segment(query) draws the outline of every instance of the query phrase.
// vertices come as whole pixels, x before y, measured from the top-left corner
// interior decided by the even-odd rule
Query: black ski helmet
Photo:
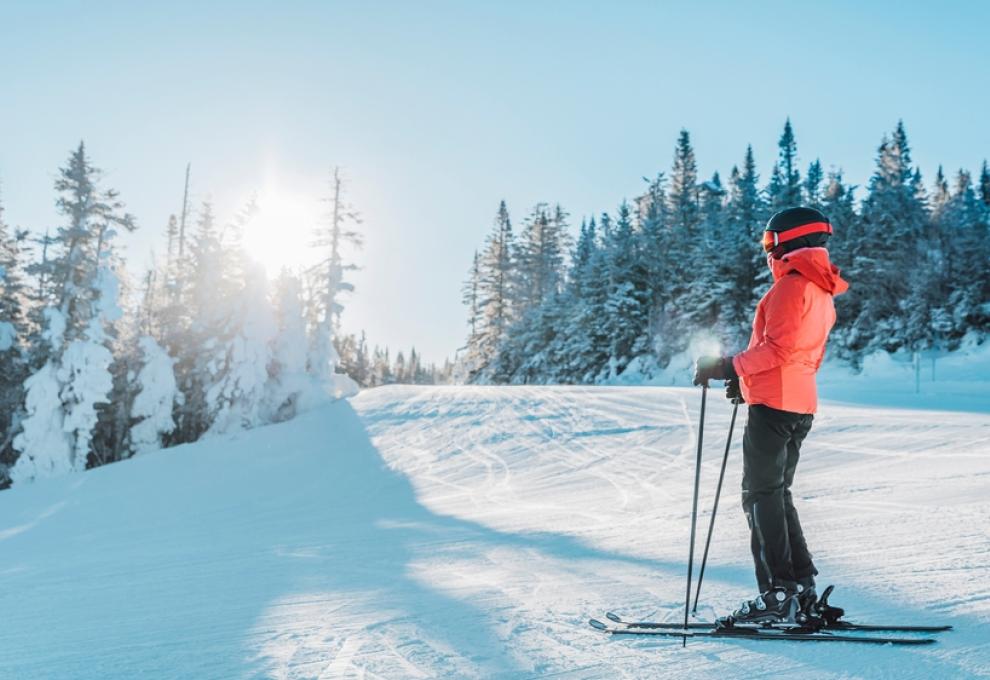
[[[778,258],[791,251],[807,247],[825,247],[828,239],[833,231],[828,218],[821,212],[812,208],[796,207],[778,212],[771,217],[766,226],[763,239],[764,250],[768,253],[773,253],[774,258]]]

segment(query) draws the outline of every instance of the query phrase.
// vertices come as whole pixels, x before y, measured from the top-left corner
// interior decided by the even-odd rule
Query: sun
[[[312,243],[314,229],[318,220],[318,203],[310,197],[297,195],[278,186],[268,186],[257,195],[257,212],[246,226],[244,234],[244,248],[250,257],[263,265],[269,277],[274,277],[285,268],[297,272],[313,264],[316,257]]]

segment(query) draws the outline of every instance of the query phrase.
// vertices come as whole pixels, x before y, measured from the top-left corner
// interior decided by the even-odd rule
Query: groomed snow
[[[860,621],[946,622],[958,628],[925,649],[731,641],[689,642],[605,638],[586,624],[609,608],[634,617],[678,617],[683,600],[699,390],[688,388],[626,387],[393,387],[370,390],[284,423],[166,450],[79,474],[28,484],[0,493],[0,608],[4,614],[0,678],[274,678],[713,677],[916,678],[990,676],[990,415],[958,411],[918,411],[824,403],[799,465],[795,496],[824,583],[839,583],[834,599]],[[745,524],[737,502],[741,458],[736,435],[702,598],[706,612],[723,612],[754,591]],[[713,392],[707,424],[700,533],[706,528],[730,407]]]

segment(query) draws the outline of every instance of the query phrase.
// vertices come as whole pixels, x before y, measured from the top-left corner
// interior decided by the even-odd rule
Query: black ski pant
[[[806,543],[790,491],[799,457],[801,445],[811,428],[814,415],[795,413],[774,409],[764,405],[750,405],[743,441],[743,462],[742,503],[751,532],[751,545],[760,593],[765,592],[772,587],[784,587],[793,590],[798,582],[809,586],[817,573]]]

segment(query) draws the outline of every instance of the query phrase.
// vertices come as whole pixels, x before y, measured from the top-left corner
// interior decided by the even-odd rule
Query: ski
[[[893,632],[906,632],[929,633],[944,632],[952,629],[952,625],[895,625],[861,624],[839,620],[825,625],[821,630],[828,631]],[[627,620],[612,612],[607,612],[606,617],[612,622],[623,626],[646,629],[684,629],[683,623],[671,622],[633,621]],[[771,624],[738,624],[734,627],[753,629],[768,629],[787,630],[785,626],[775,626]],[[706,622],[691,622],[687,625],[689,630],[703,630],[713,628],[715,624]]]
[[[595,629],[613,635],[634,635],[671,637],[680,639],[709,638],[755,640],[835,642],[844,642],[865,644],[916,645],[924,645],[936,642],[935,638],[904,638],[871,636],[839,635],[827,632],[793,632],[782,629],[764,629],[745,627],[740,628],[720,629],[708,626],[706,630],[677,630],[669,628],[639,628],[607,624],[592,618],[588,623]]]

